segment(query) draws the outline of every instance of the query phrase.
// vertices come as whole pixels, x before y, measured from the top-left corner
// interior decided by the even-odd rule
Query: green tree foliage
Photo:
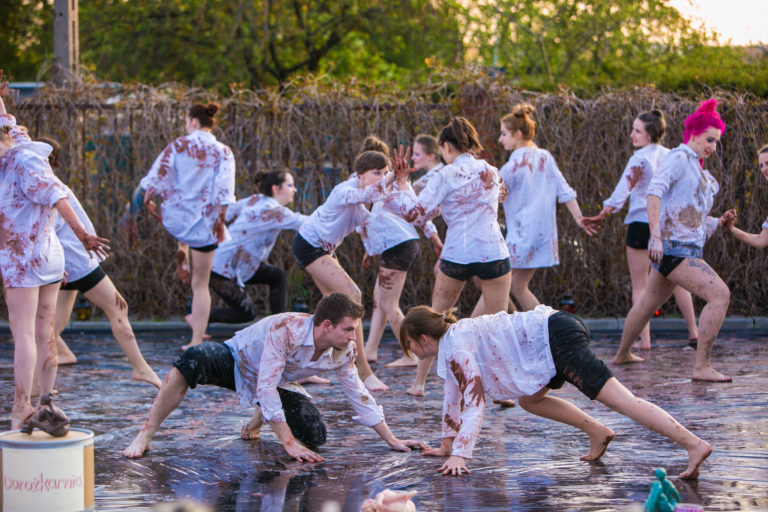
[[[53,0],[3,0],[0,18],[0,65],[10,73],[5,77],[15,80],[34,80],[44,63],[46,56],[53,54]]]

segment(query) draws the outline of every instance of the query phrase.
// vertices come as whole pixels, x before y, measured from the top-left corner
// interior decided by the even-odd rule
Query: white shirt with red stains
[[[415,192],[418,194],[424,189],[431,178],[445,166],[442,162],[436,165],[430,169],[422,176],[414,182],[412,186]]]
[[[218,243],[212,230],[221,206],[235,203],[235,160],[229,147],[219,142],[213,134],[198,129],[188,135],[176,139],[163,150],[141,182],[148,196],[159,195],[162,199],[161,213],[163,225],[173,237],[193,248],[198,248]]]
[[[326,201],[315,210],[304,223],[299,230],[299,234],[313,247],[320,248],[329,253],[334,252],[344,239],[348,235],[358,226],[363,223],[370,214],[364,204],[393,199],[387,191],[383,179],[364,188],[358,188],[358,178],[353,175],[333,188]]]
[[[415,196],[411,190],[399,192],[403,204],[401,212],[404,218],[422,228],[429,219],[441,214],[447,228],[441,259],[458,264],[484,263],[508,258],[509,254],[498,223],[498,208],[501,178],[497,169],[481,159],[477,159],[469,153],[460,155],[450,164],[435,172],[419,195]]]
[[[442,430],[442,438],[454,438],[452,454],[469,459],[481,429],[484,414],[486,393],[494,400],[516,399],[520,397],[533,395],[547,385],[556,372],[549,343],[548,318],[557,311],[545,305],[539,305],[534,310],[509,314],[504,312],[464,319],[452,325],[440,340],[437,358],[437,375],[444,379],[444,396]]]
[[[54,208],[56,203],[67,196],[64,186],[51,170],[47,157],[53,149],[48,144],[37,142],[22,142],[9,149],[0,159],[0,197],[4,198],[0,203],[0,269],[5,287],[32,288],[62,280],[64,268],[64,256],[61,244],[54,231],[54,225],[58,214]]]
[[[274,246],[280,231],[284,229],[298,229],[308,217],[279,204],[273,197],[257,194],[238,201],[227,209],[226,218],[228,222],[234,221],[228,226],[232,239],[225,242],[218,247],[214,255],[212,271],[218,274],[237,281],[238,285],[242,287],[255,274],[262,262],[266,261]]]
[[[535,146],[519,148],[512,152],[507,163],[502,167],[500,173],[508,189],[508,196],[503,203],[507,228],[506,243],[509,250],[512,268],[527,269],[549,267],[559,264],[558,236],[556,214],[557,204],[567,202],[576,198],[577,194],[568,184],[549,151],[539,148]]]
[[[768,229],[768,218],[766,218],[766,220],[762,225],[762,229],[764,229],[764,230]]]
[[[698,156],[687,144],[682,144],[669,153],[652,179],[648,187],[648,194],[661,198],[660,227],[662,239],[694,244],[702,248],[706,240],[718,227],[718,218],[707,215],[713,206],[714,197],[719,190],[719,185],[715,179],[708,171],[703,169]]]
[[[6,113],[7,114],[0,114],[0,127],[9,126],[11,127],[10,134],[16,143],[31,142],[31,139],[26,131],[22,130],[17,124],[14,116]]]
[[[259,403],[265,421],[286,422],[277,388],[301,393],[311,398],[304,388],[294,382],[300,379],[330,371],[334,371],[356,415],[355,419],[364,426],[373,426],[384,421],[383,411],[359,378],[355,364],[355,344],[351,341],[346,348],[339,350],[330,348],[323,352],[316,361],[311,361],[315,351],[313,332],[313,316],[301,313],[281,313],[266,318],[236,333],[234,337],[226,342],[232,351],[235,362],[235,386],[241,404],[245,409]]]
[[[66,273],[68,282],[74,282],[88,275],[99,266],[100,261],[86,249],[63,218],[59,215],[55,224],[55,231],[61,243],[64,252]],[[67,193],[67,200],[87,232],[92,235],[97,235],[94,226],[77,198],[68,186],[63,185]]]
[[[635,222],[648,223],[647,208],[647,189],[653,176],[670,150],[658,144],[650,144],[632,153],[623,173],[612,194],[603,204],[619,211],[629,197],[629,207],[628,212],[624,220],[624,224]]]
[[[370,211],[370,215],[356,228],[356,232],[361,236],[366,253],[370,256],[379,255],[385,251],[409,240],[418,240],[419,236],[412,224],[405,220],[401,212],[400,196],[393,196],[388,200],[375,202]],[[438,232],[430,220],[424,226],[424,235],[429,238]],[[397,190],[396,182],[393,186],[393,190]],[[409,183],[409,188],[413,187]]]

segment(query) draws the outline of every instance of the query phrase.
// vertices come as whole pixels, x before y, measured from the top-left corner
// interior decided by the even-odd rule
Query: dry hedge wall
[[[51,135],[62,141],[64,166],[59,173],[79,197],[101,236],[112,239],[111,257],[102,265],[140,318],[163,318],[184,314],[189,291],[175,279],[175,243],[158,222],[141,218],[134,232],[131,228],[131,193],[163,147],[182,133],[185,111],[192,102],[216,100],[222,105],[216,136],[234,150],[238,166],[237,197],[252,193],[252,174],[260,165],[294,168],[299,190],[294,208],[309,214],[336,184],[347,175],[364,137],[373,132],[391,145],[409,144],[417,133],[436,133],[454,115],[464,115],[476,125],[486,149],[483,156],[499,167],[507,158],[497,142],[499,118],[516,102],[527,101],[535,106],[538,123],[537,144],[552,151],[586,215],[596,214],[613,189],[632,150],[628,134],[635,115],[656,106],[665,112],[669,124],[664,144],[672,148],[680,143],[683,120],[702,98],[690,98],[646,88],[610,91],[591,99],[581,99],[567,93],[534,93],[518,90],[492,78],[420,84],[407,91],[376,89],[354,84],[288,85],[281,91],[236,91],[227,97],[218,97],[202,90],[170,86],[159,88],[95,83],[40,90],[31,100],[9,102],[8,108],[34,136]],[[561,265],[537,273],[530,286],[541,301],[556,306],[565,292],[573,295],[579,315],[625,315],[630,306],[630,282],[624,254],[624,228],[621,215],[611,216],[598,235],[588,239],[561,206],[558,211]],[[720,110],[728,126],[719,151],[707,164],[722,186],[712,214],[735,206],[740,214],[738,226],[757,233],[768,211],[768,185],[757,170],[757,149],[768,140],[768,102],[746,93],[712,92],[722,103]],[[768,295],[763,284],[768,282],[768,251],[758,251],[737,242],[725,233],[717,233],[707,245],[704,256],[732,289],[730,314],[761,315],[768,313]],[[320,296],[310,277],[296,266],[289,249],[293,231],[282,234],[269,260],[289,272],[289,305],[302,298],[312,306]],[[400,301],[403,307],[430,302],[434,256],[424,243],[421,257],[412,268]],[[362,243],[352,234],[337,252],[341,263],[359,285],[369,309],[376,272],[362,269]],[[478,292],[468,285],[459,305],[463,313],[469,312]],[[266,308],[266,287],[249,287],[253,297]]]

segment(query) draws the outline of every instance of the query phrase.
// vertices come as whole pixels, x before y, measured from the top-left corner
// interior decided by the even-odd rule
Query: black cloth
[[[256,317],[257,313],[255,305],[245,289],[238,286],[236,280],[211,272],[208,286],[230,307],[212,309],[209,318],[209,323],[215,322],[230,323],[242,323],[251,321]],[[270,314],[277,314],[286,311],[287,295],[287,280],[286,273],[281,269],[272,265],[262,262],[257,270],[245,283],[246,285],[259,284],[267,284],[269,288],[269,294],[268,298],[270,310]]]
[[[85,293],[97,285],[106,275],[104,271],[99,266],[85,276],[77,280],[63,284],[60,290],[76,290],[82,293]]]
[[[388,249],[381,254],[380,266],[388,269],[402,271],[407,271],[418,256],[420,252],[420,242],[416,239],[408,240]]]
[[[511,263],[509,258],[504,259],[480,263],[460,264],[441,259],[439,267],[442,273],[449,277],[462,281],[466,281],[475,275],[482,280],[490,280],[505,275],[511,271]]]
[[[626,245],[631,248],[645,250],[647,250],[650,237],[650,231],[649,224],[644,222],[633,222],[628,225],[626,237]]]
[[[305,240],[301,235],[297,233],[292,242],[292,252],[301,270],[305,268],[317,259],[330,253],[323,249],[315,247]]]

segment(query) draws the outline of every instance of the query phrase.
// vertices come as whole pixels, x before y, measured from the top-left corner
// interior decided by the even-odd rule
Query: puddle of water
[[[252,412],[241,410],[233,392],[205,386],[190,391],[178,410],[168,417],[146,457],[131,462],[120,455],[146,417],[156,391],[151,386],[130,381],[130,368],[113,339],[102,335],[69,335],[67,340],[79,358],[76,366],[60,367],[56,385],[60,393],[58,404],[70,415],[73,425],[96,432],[96,501],[99,511],[150,510],[155,503],[190,497],[218,511],[320,510],[326,501],[335,501],[342,511],[360,511],[361,502],[386,488],[419,491],[414,500],[419,510],[544,510],[557,511],[638,510],[648,494],[656,467],[665,467],[671,476],[681,472],[687,464],[684,450],[587,398],[568,385],[556,395],[568,399],[616,431],[616,438],[600,463],[578,461],[588,446],[586,437],[573,428],[533,416],[518,408],[502,410],[492,405],[486,412],[482,434],[469,466],[473,473],[463,478],[443,477],[436,472],[443,460],[390,451],[372,430],[356,424],[339,385],[308,387],[328,426],[328,443],[318,451],[327,459],[322,464],[299,464],[287,456],[269,427],[263,429],[261,442],[244,442],[238,432]],[[719,339],[714,354],[715,368],[734,377],[734,384],[692,383],[687,377],[692,368],[693,352],[684,351],[680,340],[660,341],[647,363],[612,368],[618,378],[638,395],[648,399],[672,413],[683,424],[715,447],[697,483],[674,481],[684,501],[703,504],[707,511],[768,510],[768,376],[765,371],[768,349],[763,339]],[[387,369],[379,362],[374,370],[393,390],[378,397],[393,433],[402,438],[418,438],[432,445],[439,444],[442,391],[440,379],[432,373],[423,399],[405,394],[414,369]],[[164,377],[185,339],[182,335],[141,336],[139,342],[148,362]],[[9,337],[0,337],[0,411],[7,429],[13,396],[12,347]],[[614,354],[616,339],[598,339],[593,348],[606,361]],[[397,344],[387,339],[380,350],[380,362],[396,359]]]

